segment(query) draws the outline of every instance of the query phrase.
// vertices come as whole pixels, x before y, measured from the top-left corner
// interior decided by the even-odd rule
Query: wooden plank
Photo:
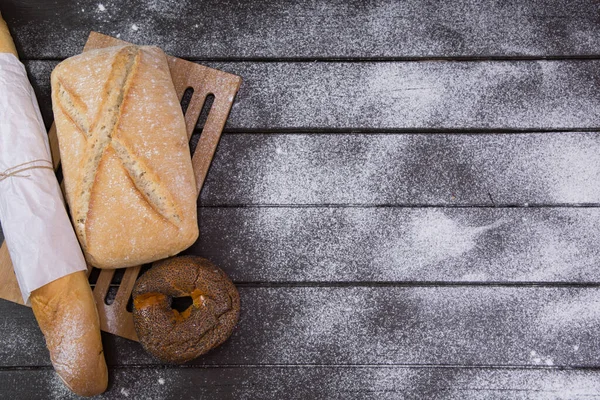
[[[43,1],[5,0],[2,10],[13,32],[19,49],[26,58],[66,57],[79,53],[90,30],[95,30],[133,42],[148,42],[164,47],[166,51],[176,56],[202,58],[347,58],[428,57],[553,56],[594,55],[600,52],[600,33],[597,3],[591,0],[539,0],[523,2],[516,0],[482,3],[475,0],[462,0],[451,2],[420,2],[415,0],[399,2],[393,0],[296,2],[290,3],[273,0],[254,2],[229,1],[177,2],[142,0],[127,6],[109,1],[85,0],[75,3],[64,0],[49,2]],[[63,24],[55,24],[59,15]]]
[[[224,345],[190,364],[197,365],[339,365],[418,365],[598,368],[599,341],[595,340],[600,324],[600,287],[507,287],[503,286],[363,287],[253,287],[241,286],[240,291],[242,306],[240,322],[233,335]],[[50,365],[41,336],[29,309],[2,300],[0,304],[0,315],[12,315],[0,325],[0,367]],[[105,334],[104,347],[109,365],[156,365],[158,361],[145,354],[138,343]]]
[[[383,130],[435,130],[557,130],[600,129],[600,60],[547,61],[446,62],[325,62],[207,63],[209,66],[242,76],[244,80],[232,109],[226,129],[242,131],[261,131],[326,130],[363,129],[376,132]],[[56,61],[31,61],[26,63],[34,84],[37,88],[43,112],[47,122],[51,119],[49,95],[49,76]]]
[[[111,371],[109,391],[96,398],[101,399],[121,398],[152,399],[216,398],[221,399],[324,399],[444,399],[449,400],[542,399],[583,400],[600,398],[599,372],[594,371],[527,369],[423,368],[409,368],[394,366],[324,367],[291,366],[287,367],[219,368],[164,368],[160,367],[139,369],[119,368]],[[43,393],[54,399],[77,399],[50,370],[34,370],[6,371],[0,370],[0,397],[29,400],[38,397]]]
[[[207,257],[224,270],[237,282],[270,282],[274,283],[297,282],[439,282],[454,283],[477,282],[529,283],[544,282],[577,283],[600,282],[600,272],[597,267],[600,262],[600,229],[600,208],[400,208],[378,207],[356,208],[303,207],[297,208],[274,207],[226,208],[199,208],[200,238],[186,253]]]
[[[600,166],[600,133],[555,132],[547,133],[467,135],[379,134],[279,134],[227,135],[222,139],[201,197],[201,205],[369,205],[482,205],[491,206],[535,204],[553,205],[562,204],[600,204]]]
[[[600,273],[597,267],[600,262],[600,208],[410,208],[380,207],[358,208],[301,207],[297,208],[275,207],[228,208],[199,208],[200,238],[187,252],[201,255],[210,259],[238,282],[450,282],[600,282]]]

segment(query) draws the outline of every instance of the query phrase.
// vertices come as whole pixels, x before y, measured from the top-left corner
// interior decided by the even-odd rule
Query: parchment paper
[[[0,181],[0,221],[24,301],[27,305],[31,291],[68,274],[86,269],[85,260],[67,214],[59,184],[53,171],[49,169],[31,169],[18,174],[23,176],[12,176]],[[36,164],[46,166],[51,159],[47,135],[34,92],[28,80],[24,66],[14,55],[7,53],[0,53],[0,172],[23,163],[39,159],[47,160]]]

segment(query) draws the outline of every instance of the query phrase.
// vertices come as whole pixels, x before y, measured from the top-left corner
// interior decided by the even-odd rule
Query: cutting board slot
[[[215,99],[215,95],[211,93],[208,93],[205,98],[198,120],[198,126],[203,127],[205,126],[207,120]]]
[[[92,266],[91,271],[88,276],[88,280],[90,284],[92,287],[95,286],[96,283],[100,274],[100,269],[93,267]]]
[[[215,98],[214,94],[208,94],[205,99],[204,103],[201,109],[200,115],[198,119],[198,126],[204,127],[211,109],[214,103]],[[190,151],[193,156],[200,138],[203,131],[194,130],[190,142]]]
[[[104,303],[107,305],[112,305],[117,295],[118,289],[119,291],[119,286],[122,280],[125,273],[125,268],[120,268],[122,269],[117,269],[112,271],[112,277],[110,281],[109,287],[104,298]]]
[[[191,87],[187,87],[184,92],[180,102],[183,114],[185,115],[189,106],[192,97],[195,90]]]
[[[132,313],[133,309],[133,297],[134,296],[130,295],[126,306],[126,311],[130,313]]]

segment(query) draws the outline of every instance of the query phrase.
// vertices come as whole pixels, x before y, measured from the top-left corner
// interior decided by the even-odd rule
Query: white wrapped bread
[[[69,388],[79,395],[90,396],[105,392],[107,385],[107,370],[102,347],[97,310],[87,278],[85,261],[65,209],[60,188],[53,171],[47,135],[34,93],[28,80],[25,69],[18,59],[14,44],[4,21],[0,15],[0,174],[0,219],[17,278],[25,303],[30,302],[35,316],[44,335],[56,371]]]

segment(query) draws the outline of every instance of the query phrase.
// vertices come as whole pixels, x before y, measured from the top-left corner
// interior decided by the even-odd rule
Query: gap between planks
[[[368,368],[393,369],[397,368],[408,369],[446,369],[469,370],[508,370],[559,371],[581,371],[600,372],[600,366],[553,366],[535,365],[529,366],[525,365],[497,365],[441,364],[407,364],[403,363],[361,364],[296,364],[292,363],[286,364],[235,364],[215,364],[205,365],[183,364],[179,365],[167,364],[143,364],[109,365],[109,370],[150,370],[154,369],[169,370],[179,370],[183,369],[192,370],[225,369],[271,369],[288,368],[292,369],[333,368],[347,369],[358,368]],[[43,370],[54,371],[53,365],[40,365],[38,366],[0,366],[0,372],[11,371],[34,371]]]
[[[395,62],[486,62],[490,61],[499,62],[540,61],[559,61],[600,60],[600,55],[560,55],[538,56],[479,56],[417,57],[306,57],[202,57],[184,56],[173,54],[174,57],[179,57],[189,61],[201,63],[204,62],[238,62],[242,63],[246,62],[261,63],[313,63],[317,62],[326,63],[346,63]],[[67,58],[61,57],[41,57],[35,58],[23,58],[22,61],[46,61],[61,62]]]
[[[600,282],[562,282],[558,281],[548,282],[537,282],[517,281],[513,282],[493,281],[477,282],[479,281],[379,281],[350,281],[330,282],[306,281],[284,281],[280,282],[258,281],[239,281],[233,280],[232,282],[239,288],[349,288],[368,287],[377,288],[416,288],[463,287],[501,287],[524,288],[600,288]],[[109,287],[120,288],[120,283],[111,283]],[[95,284],[90,286],[94,288]]]
[[[488,203],[476,204],[446,204],[442,203],[428,204],[423,203],[415,204],[406,204],[402,203],[394,204],[343,204],[339,203],[333,204],[256,204],[249,203],[245,204],[237,204],[211,204],[199,206],[199,209],[222,208],[288,208],[292,209],[301,208],[352,208],[361,209],[396,208],[400,209],[405,208],[418,208],[422,209],[437,208],[480,209],[508,209],[521,208],[525,209],[529,208],[533,209],[552,208],[562,209],[563,208],[600,208],[600,203],[562,203],[550,204],[524,203],[520,204],[502,203],[492,204]]]

